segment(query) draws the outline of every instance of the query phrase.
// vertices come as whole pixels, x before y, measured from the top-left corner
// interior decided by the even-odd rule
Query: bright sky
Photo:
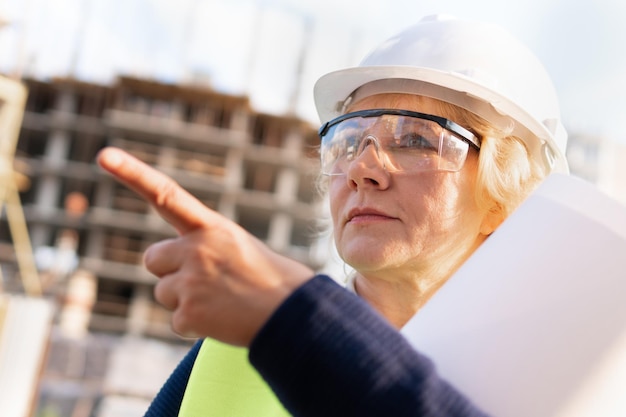
[[[297,85],[296,112],[316,123],[311,87],[318,77],[329,71],[356,64],[368,50],[396,32],[429,14],[442,13],[497,22],[508,28],[537,54],[553,77],[561,101],[563,117],[568,130],[594,134],[601,133],[626,144],[626,131],[621,126],[626,114],[626,53],[624,48],[626,4],[623,0],[385,0],[53,0],[0,0],[0,11],[13,23],[0,32],[0,71],[8,72],[21,67],[24,74],[39,77],[71,75],[93,82],[107,83],[120,73],[175,82],[197,78],[207,79],[216,90],[237,94],[249,94],[256,110],[279,114],[286,112]],[[302,75],[299,83],[295,74],[302,56]]]

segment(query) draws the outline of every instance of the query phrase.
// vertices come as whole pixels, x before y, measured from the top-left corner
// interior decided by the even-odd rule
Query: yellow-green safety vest
[[[248,361],[248,349],[231,346],[212,339],[205,339],[195,360],[179,412],[179,417],[286,417],[290,416],[269,387]]]

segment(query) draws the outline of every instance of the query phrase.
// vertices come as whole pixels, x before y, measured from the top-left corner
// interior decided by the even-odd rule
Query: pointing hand
[[[172,329],[181,335],[214,338],[233,345],[247,346],[274,311],[293,291],[313,275],[313,271],[306,266],[276,253],[235,223],[207,207],[167,176],[118,148],[106,148],[97,155],[98,164],[122,183],[137,193],[156,209],[158,213],[178,231],[178,237],[161,241],[150,246],[143,255],[146,268],[160,279],[154,290],[156,300],[172,312]]]

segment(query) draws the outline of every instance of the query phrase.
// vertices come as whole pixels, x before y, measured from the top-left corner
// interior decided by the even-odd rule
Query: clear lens
[[[322,173],[328,175],[344,175],[353,161],[366,154],[378,158],[383,167],[390,172],[459,171],[463,166],[471,143],[477,149],[478,142],[474,135],[454,123],[442,118],[411,112],[392,110],[372,110],[347,114],[323,126],[320,132],[321,140],[321,155]],[[472,136],[466,138],[452,131],[450,127]]]

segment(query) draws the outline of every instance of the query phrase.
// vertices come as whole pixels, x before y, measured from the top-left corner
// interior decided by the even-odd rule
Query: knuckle
[[[179,189],[179,185],[172,179],[168,178],[160,185],[155,201],[155,205],[158,207],[166,208],[176,204],[176,202],[178,199]]]
[[[165,294],[162,288],[162,285],[160,285],[160,282],[155,285],[153,292],[156,301],[165,306],[164,299],[164,294]]]
[[[155,274],[156,267],[155,269],[155,263],[159,256],[154,252],[158,252],[158,248],[155,243],[146,249],[143,254],[143,263],[147,270]]]
[[[222,261],[223,255],[221,255],[219,249],[215,248],[210,245],[197,245],[189,248],[187,255],[189,263],[194,265],[194,268],[190,269],[196,273],[185,274],[185,279],[189,282],[194,282],[198,281],[202,282],[206,281],[210,281],[218,275],[220,270],[220,264]]]
[[[171,322],[172,330],[177,334],[184,337],[199,337],[200,334],[197,330],[195,326],[195,322],[193,318],[189,313],[189,309],[185,308],[185,306],[181,306],[175,310],[172,316]]]
[[[177,309],[173,314],[171,320],[172,329],[179,334],[183,334],[189,332],[188,325],[185,315],[181,309]]]
[[[159,281],[155,286],[153,292],[155,299],[168,310],[173,310],[177,308],[177,301],[176,297],[166,285],[165,281]]]

